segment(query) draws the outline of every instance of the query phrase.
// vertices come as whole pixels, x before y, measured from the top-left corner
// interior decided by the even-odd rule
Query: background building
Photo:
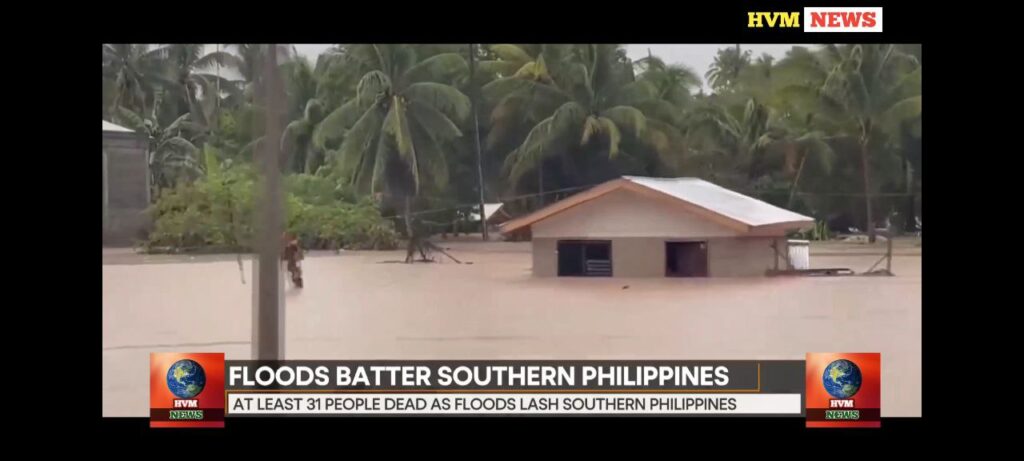
[[[149,225],[148,218],[144,212],[150,201],[149,175],[147,153],[148,141],[144,134],[137,133],[127,128],[103,121],[103,242],[104,246],[130,245],[137,239],[144,238]]]

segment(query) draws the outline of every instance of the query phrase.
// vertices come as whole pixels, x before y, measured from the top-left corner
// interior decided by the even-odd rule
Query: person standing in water
[[[303,288],[303,282],[300,262],[303,258],[303,252],[296,236],[290,234],[286,232],[282,235],[283,245],[283,249],[282,260],[287,263],[287,269],[290,275],[293,284],[299,288]]]

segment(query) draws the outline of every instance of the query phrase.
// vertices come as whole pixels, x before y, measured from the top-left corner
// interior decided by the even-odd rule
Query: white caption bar
[[[738,414],[801,414],[801,394],[661,394],[639,393],[606,394],[592,393],[556,394],[495,393],[481,394],[423,394],[411,393],[395,394],[287,393],[249,393],[231,392],[227,404],[227,415],[302,415],[325,414],[349,415],[396,414]]]

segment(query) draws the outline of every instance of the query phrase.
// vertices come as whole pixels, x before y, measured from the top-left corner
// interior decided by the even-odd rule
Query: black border
[[[56,246],[64,256],[60,269],[39,266],[40,273],[67,278],[66,289],[56,289],[44,279],[30,281],[39,293],[60,298],[38,308],[49,320],[43,334],[53,335],[49,326],[58,317],[61,340],[53,354],[70,365],[72,376],[98,376],[102,365],[102,341],[102,273],[96,247],[102,225],[97,201],[86,191],[99,190],[99,163],[90,158],[100,135],[89,122],[98,96],[97,62],[100,42],[283,42],[306,43],[345,42],[481,42],[766,43],[876,42],[923,43],[932,70],[924,81],[928,94],[937,96],[926,107],[928,147],[957,142],[939,135],[952,132],[954,101],[938,101],[948,85],[969,86],[951,72],[954,57],[940,52],[919,26],[928,23],[927,10],[910,2],[780,1],[649,4],[632,12],[630,6],[505,4],[492,7],[485,5],[431,4],[418,13],[419,5],[394,5],[404,12],[382,11],[382,5],[303,8],[293,17],[271,4],[273,20],[241,11],[233,21],[202,20],[203,12],[196,10],[194,26],[185,28],[163,9],[133,6],[107,16],[96,41],[66,41],[77,30],[73,24],[52,24],[54,45],[63,47],[60,69],[75,69],[69,74],[52,75],[51,88],[70,110],[66,138],[49,130],[48,139],[56,145],[72,140],[76,148],[37,153],[48,162],[59,157],[60,167],[44,166],[58,184],[51,198],[41,198],[43,214],[60,207],[60,223],[38,231],[47,246]],[[733,438],[794,436],[811,441],[845,436],[857,440],[881,439],[900,440],[936,427],[935,418],[943,410],[935,406],[934,393],[922,388],[923,418],[883,418],[882,429],[806,429],[804,418],[673,418],[669,417],[573,418],[518,417],[514,418],[293,418],[230,419],[224,429],[149,429],[147,418],[102,418],[102,379],[74,392],[79,413],[63,416],[50,412],[52,426],[80,427],[80,422],[95,422],[99,430],[85,433],[105,439],[133,435],[148,441],[172,441],[184,436],[237,439],[263,435],[296,440],[347,438],[382,433],[396,445],[434,430],[454,447],[470,433],[494,433],[500,427],[530,431],[535,439],[501,439],[504,445],[549,440],[564,443],[567,432],[598,435],[614,425],[618,436],[639,436],[657,443],[719,435]],[[804,6],[841,6],[883,6],[885,32],[878,34],[804,34],[800,31],[746,29],[745,11],[798,11]],[[941,273],[936,258],[922,258],[922,273],[927,272],[929,283],[923,284],[922,337],[922,381],[938,379],[939,357],[946,361],[953,346],[939,332],[952,313],[938,305]],[[956,222],[936,214],[929,216],[930,223],[941,223],[930,232],[930,254],[941,254],[942,266],[965,266],[967,256],[952,249]],[[472,7],[495,15],[508,14],[507,20],[463,21],[460,12]],[[937,178],[950,162],[937,152],[928,158],[930,177]],[[929,203],[947,203],[948,189],[933,186]],[[84,200],[81,205],[54,205],[67,199]],[[946,303],[960,301],[943,293]],[[95,176],[81,173],[96,170]]]

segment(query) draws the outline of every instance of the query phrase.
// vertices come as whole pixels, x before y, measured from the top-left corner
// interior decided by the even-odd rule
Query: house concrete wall
[[[104,196],[104,216],[103,245],[129,245],[137,239],[144,238],[149,226],[149,220],[143,211],[149,206],[149,177],[147,153],[147,142],[144,136],[135,133],[103,132]]]
[[[533,275],[539,277],[548,277],[557,276],[557,264],[558,260],[557,253],[557,239],[551,238],[539,238],[533,237],[532,244]],[[616,273],[613,266],[613,274]]]
[[[741,238],[713,239],[708,241],[709,275],[715,277],[730,277],[763,276],[767,270],[775,267],[775,253],[772,246],[773,237],[745,237]],[[777,238],[780,254],[787,254],[786,238]],[[780,256],[779,261],[779,268],[785,268],[785,262]]]
[[[740,235],[735,231],[674,206],[668,202],[649,198],[632,191],[621,189],[568,209],[532,225],[533,238],[583,238],[610,239],[620,237],[653,237],[694,238],[729,237]]]
[[[611,239],[612,268],[614,277],[665,277],[666,257],[665,252],[666,242],[675,241],[708,241],[708,274],[712,277],[738,277],[763,276],[766,270],[775,268],[775,254],[771,247],[773,240],[778,240],[780,255],[787,251],[785,238],[755,237],[692,239],[665,237],[621,237]],[[550,277],[557,276],[557,241],[562,240],[577,240],[581,237],[563,238],[534,238],[532,245],[533,275],[540,277]],[[786,263],[780,256],[779,267],[784,268]]]

